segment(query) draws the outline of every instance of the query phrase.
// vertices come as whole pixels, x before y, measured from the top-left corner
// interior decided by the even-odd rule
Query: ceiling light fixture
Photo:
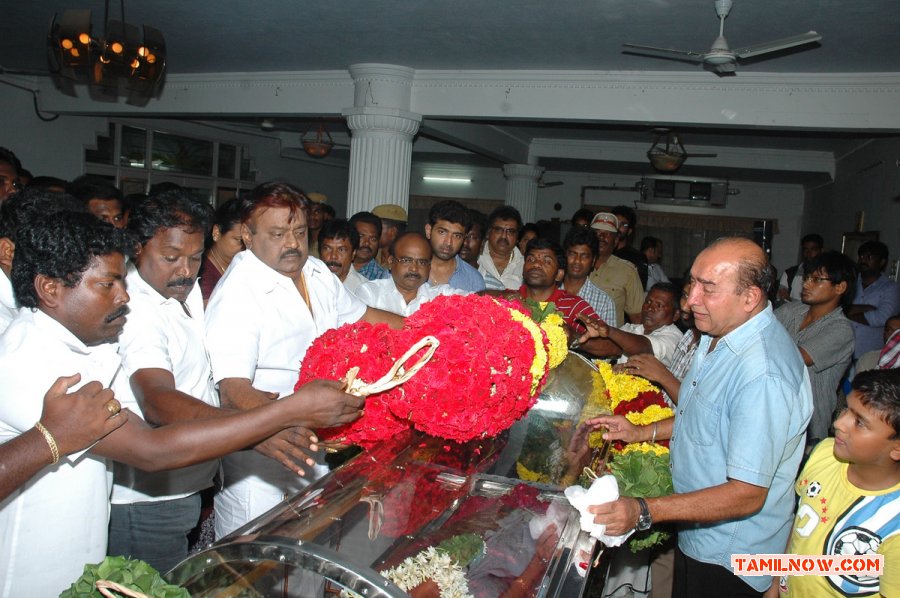
[[[66,10],[61,15],[54,15],[48,34],[48,59],[52,73],[73,80],[86,80],[88,84],[106,87],[117,87],[123,81],[130,90],[151,93],[162,76],[166,61],[166,46],[164,37],[159,30],[146,25],[138,26],[125,22],[124,0],[120,4],[121,20],[109,19],[109,0],[105,0],[103,36],[92,35],[91,13],[90,9]]]
[[[461,177],[439,176],[426,175],[422,177],[424,181],[433,182],[465,183],[471,183],[471,177]]]
[[[334,146],[334,142],[324,125],[319,126],[313,137],[306,137],[310,132],[311,127],[307,129],[305,133],[301,136],[301,143],[305,152],[312,157],[319,158],[325,157],[331,150]]]
[[[676,172],[683,164],[687,157],[687,153],[677,135],[673,132],[667,129],[656,129],[657,136],[653,144],[646,154],[652,166],[658,171],[668,173]]]

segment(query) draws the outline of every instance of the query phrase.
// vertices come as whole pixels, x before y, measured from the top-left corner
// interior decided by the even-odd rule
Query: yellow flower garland
[[[550,476],[533,471],[528,468],[519,461],[516,461],[516,467],[517,475],[520,480],[531,482],[546,483],[550,483]]]
[[[609,394],[611,400],[610,409],[613,413],[620,402],[634,399],[639,393],[651,391],[659,392],[658,388],[646,379],[625,374],[617,374],[612,371],[612,366],[606,362],[600,361],[595,361]]]
[[[641,412],[628,412],[625,416],[628,421],[635,425],[642,426],[670,418],[674,416],[674,412],[671,408],[654,405],[650,405]]]
[[[537,324],[528,316],[512,308],[509,312],[513,320],[522,324],[531,335],[535,346],[535,358],[529,370],[532,376],[531,392],[534,393],[545,374],[547,368],[548,354],[544,346],[543,334]]]
[[[549,366],[551,370],[555,368],[568,356],[568,338],[564,326],[564,320],[558,312],[554,312],[547,315],[540,323],[540,328],[546,333],[549,340]],[[546,308],[548,302],[540,302],[540,308]]]

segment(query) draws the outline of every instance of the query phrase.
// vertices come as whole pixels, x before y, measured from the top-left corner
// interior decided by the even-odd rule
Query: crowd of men
[[[405,317],[439,295],[485,293],[555,304],[570,329],[573,348],[660,383],[676,410],[676,417],[642,428],[617,415],[588,422],[606,428],[606,437],[628,441],[671,439],[674,495],[650,499],[623,499],[592,508],[611,535],[664,522],[678,522],[674,596],[757,595],[777,590],[769,577],[734,577],[729,555],[785,552],[791,535],[798,467],[813,443],[836,435],[813,450],[815,462],[830,467],[824,445],[849,466],[849,483],[880,499],[877,521],[900,521],[900,382],[895,374],[900,344],[897,285],[884,276],[888,249],[877,241],[860,246],[858,264],[838,252],[807,250],[804,237],[803,263],[785,273],[781,307],[773,311],[774,272],[760,246],[744,238],[719,239],[699,254],[682,286],[672,284],[661,270],[662,242],[650,236],[634,250],[636,214],[629,208],[576,213],[561,244],[524,222],[516,209],[502,205],[485,216],[452,199],[432,204],[423,230],[408,230],[407,212],[391,203],[338,220],[324,197],[281,182],[264,183],[213,211],[176,185],[153,189],[147,196],[126,198],[110,183],[85,178],[23,184],[20,166],[5,149],[0,154],[0,516],[0,596],[55,595],[106,553],[142,558],[164,572],[188,555],[188,535],[201,518],[201,492],[211,487],[222,458],[222,485],[215,497],[215,535],[223,538],[328,471],[314,429],[343,424],[359,417],[364,402],[341,391],[337,381],[318,381],[294,390],[299,366],[312,342],[327,330],[359,320],[401,328]],[[883,372],[855,379],[846,400],[855,421],[833,417],[841,381],[854,357],[877,351],[874,368]],[[870,532],[884,551],[896,543],[897,524]],[[896,589],[900,572],[889,569],[880,587]],[[785,584],[791,595],[805,596],[802,584]],[[895,327],[879,341],[874,335],[892,321]],[[53,554],[54,566],[49,572],[41,555]],[[846,588],[868,584],[854,578]]]

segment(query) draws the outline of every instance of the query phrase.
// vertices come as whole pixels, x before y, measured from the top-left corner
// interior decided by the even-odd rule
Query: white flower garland
[[[466,578],[462,568],[446,552],[437,550],[432,546],[414,556],[406,558],[403,562],[395,567],[382,572],[383,576],[389,579],[402,589],[407,592],[428,580],[432,580],[438,585],[441,598],[474,598],[469,592]]]

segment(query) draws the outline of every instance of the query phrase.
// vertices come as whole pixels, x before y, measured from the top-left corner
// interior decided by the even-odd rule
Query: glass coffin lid
[[[364,452],[276,508],[176,567],[167,577],[188,589],[192,596],[400,596],[439,596],[439,587],[415,582],[429,567],[439,572],[446,589],[463,575],[470,595],[478,597],[511,596],[578,596],[582,591],[593,542],[579,530],[578,516],[562,495],[560,483],[569,484],[593,455],[570,450],[579,423],[601,412],[585,407],[591,392],[596,392],[593,364],[572,353],[551,375],[537,402],[525,418],[497,437],[459,444],[411,432]],[[463,566],[451,567],[439,559],[444,554]]]

